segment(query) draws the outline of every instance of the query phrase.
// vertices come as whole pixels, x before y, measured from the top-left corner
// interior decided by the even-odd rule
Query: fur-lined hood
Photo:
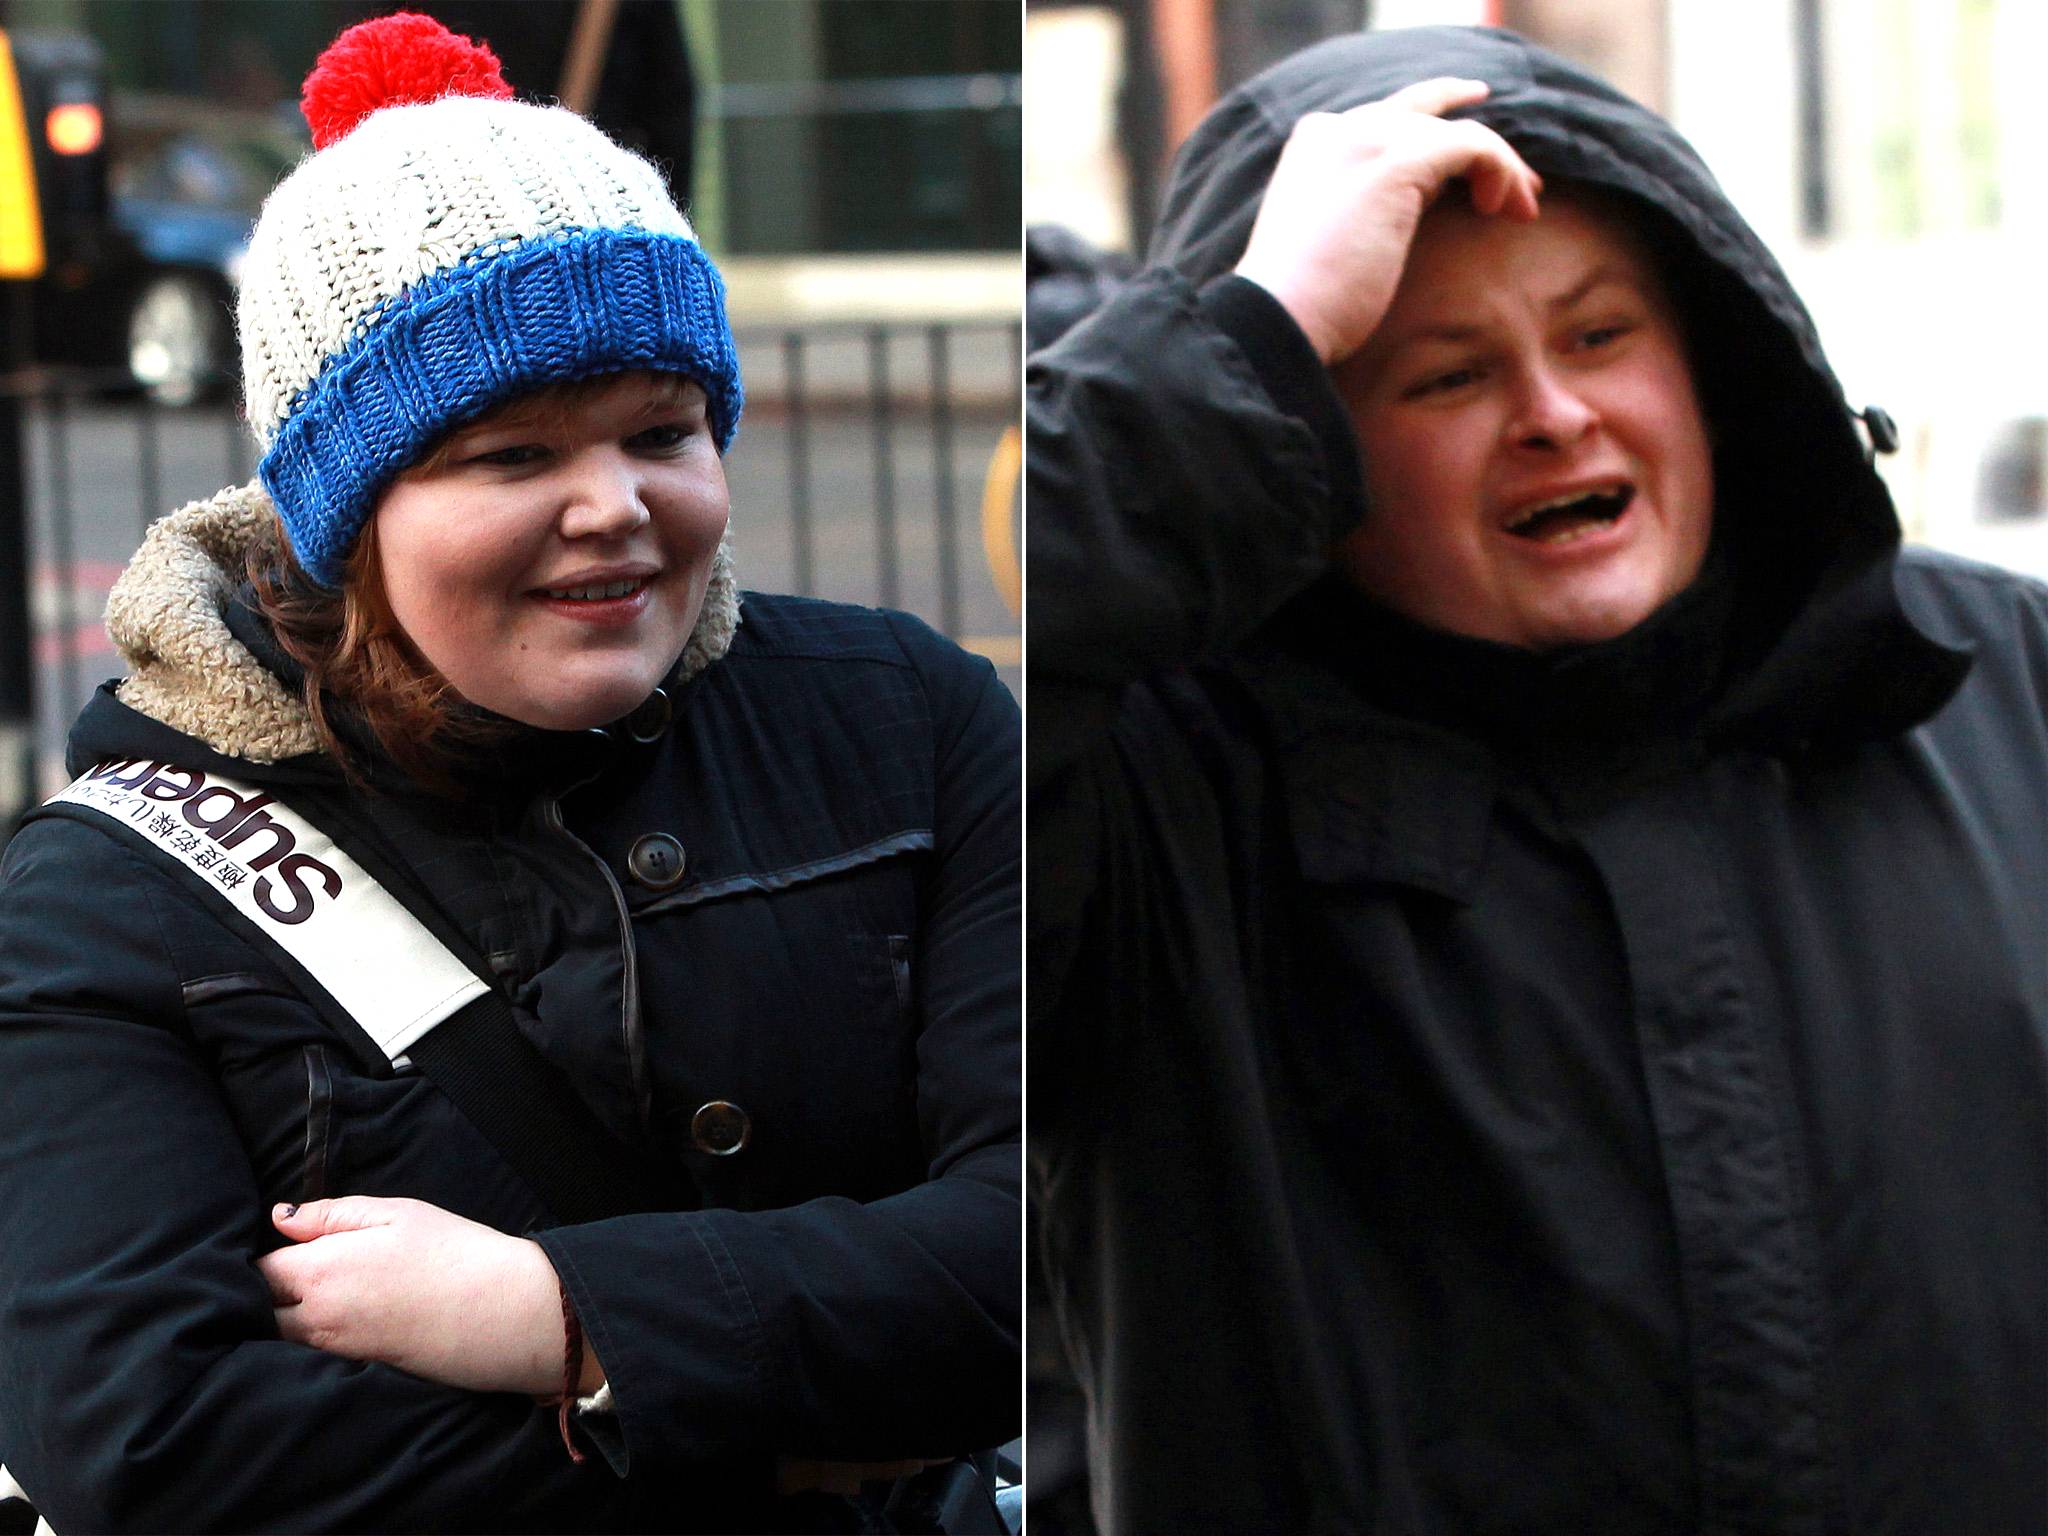
[[[244,580],[249,553],[280,552],[273,503],[259,482],[252,481],[194,502],[156,522],[108,597],[107,632],[132,672],[117,687],[121,702],[229,757],[271,764],[320,750],[303,700],[231,633],[226,614]],[[720,543],[701,613],[670,681],[685,682],[725,655],[739,623],[739,598],[729,543]]]

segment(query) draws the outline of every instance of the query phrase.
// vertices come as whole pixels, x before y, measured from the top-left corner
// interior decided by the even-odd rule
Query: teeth
[[[1611,522],[1626,506],[1631,497],[1631,488],[1624,483],[1608,489],[1567,494],[1525,508],[1507,526],[1509,532],[1520,532],[1546,513],[1583,506],[1587,506],[1589,515],[1601,523]],[[1560,528],[1529,536],[1540,542],[1562,542],[1594,530],[1591,524],[1566,524]]]
[[[549,598],[569,600],[598,600],[619,598],[630,594],[643,585],[642,579],[634,578],[600,585],[545,590]]]
[[[1536,542],[1559,544],[1573,541],[1599,530],[1604,524],[1587,522],[1566,525],[1529,536]]]

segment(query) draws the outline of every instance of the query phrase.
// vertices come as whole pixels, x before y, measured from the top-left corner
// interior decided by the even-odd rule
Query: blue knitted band
[[[298,560],[314,581],[338,587],[350,549],[386,484],[450,429],[508,399],[543,385],[612,372],[642,369],[683,373],[703,386],[719,451],[727,449],[737,429],[743,394],[719,276],[698,245],[687,239],[637,230],[598,229],[568,232],[481,255],[425,277],[387,303],[344,350],[328,358],[287,419],[259,465],[259,475],[281,514]]]

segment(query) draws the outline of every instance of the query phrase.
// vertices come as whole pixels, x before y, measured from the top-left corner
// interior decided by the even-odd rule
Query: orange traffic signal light
[[[74,102],[61,104],[50,109],[45,120],[46,139],[51,149],[60,155],[81,155],[91,153],[99,148],[103,139],[103,123],[101,109],[92,103]]]

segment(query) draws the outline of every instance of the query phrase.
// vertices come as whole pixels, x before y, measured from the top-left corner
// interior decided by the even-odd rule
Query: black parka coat
[[[253,782],[316,821],[388,885],[405,884],[490,963],[522,1029],[605,1125],[675,1191],[678,1210],[562,1227],[433,1083],[337,1030],[297,993],[268,944],[161,855],[85,811],[44,810],[21,828],[0,869],[0,1454],[57,1530],[781,1530],[836,1514],[772,1500],[776,1454],[859,1460],[963,1453],[1016,1433],[1019,1235],[1017,710],[991,670],[907,616],[753,595],[724,655],[612,730],[568,736],[531,732],[451,803],[398,788],[353,792],[325,756],[229,756],[101,691],[73,731],[71,767],[143,757]],[[585,1420],[588,1461],[572,1465],[548,1410],[518,1398],[465,1393],[279,1340],[255,1256],[276,1246],[270,1204],[351,1193],[419,1198],[515,1234],[536,1228],[608,1373],[617,1413]],[[160,525],[145,556],[171,571],[128,605],[168,610],[156,643],[166,664],[196,632],[220,660],[148,695],[160,715],[206,705],[211,741],[241,733],[265,684],[250,653],[224,649],[207,579],[180,589],[248,520],[202,506]],[[686,864],[679,883],[637,879],[633,846],[651,833],[676,838]],[[229,612],[234,631],[260,654],[266,639],[245,609]]]
[[[1064,1342],[1088,1399],[1095,1509],[1108,1532],[2038,1533],[2048,1521],[2048,594],[2031,581],[1920,552],[1899,557],[1897,522],[1807,320],[1779,271],[1669,126],[1556,58],[1499,32],[1428,29],[1340,39],[1295,57],[1226,98],[1183,151],[1149,272],[1030,367],[1031,970],[1034,1194]],[[1630,201],[1681,299],[1716,440],[1716,607],[1690,592],[1622,641],[1538,660],[1464,642],[1382,644],[1401,626],[1316,580],[1363,508],[1355,440],[1307,341],[1266,294],[1228,273],[1292,122],[1446,73],[1490,83],[1477,110],[1546,177],[1600,184]],[[1491,720],[1433,696],[1455,685],[1416,666],[1434,653],[1510,681]]]

